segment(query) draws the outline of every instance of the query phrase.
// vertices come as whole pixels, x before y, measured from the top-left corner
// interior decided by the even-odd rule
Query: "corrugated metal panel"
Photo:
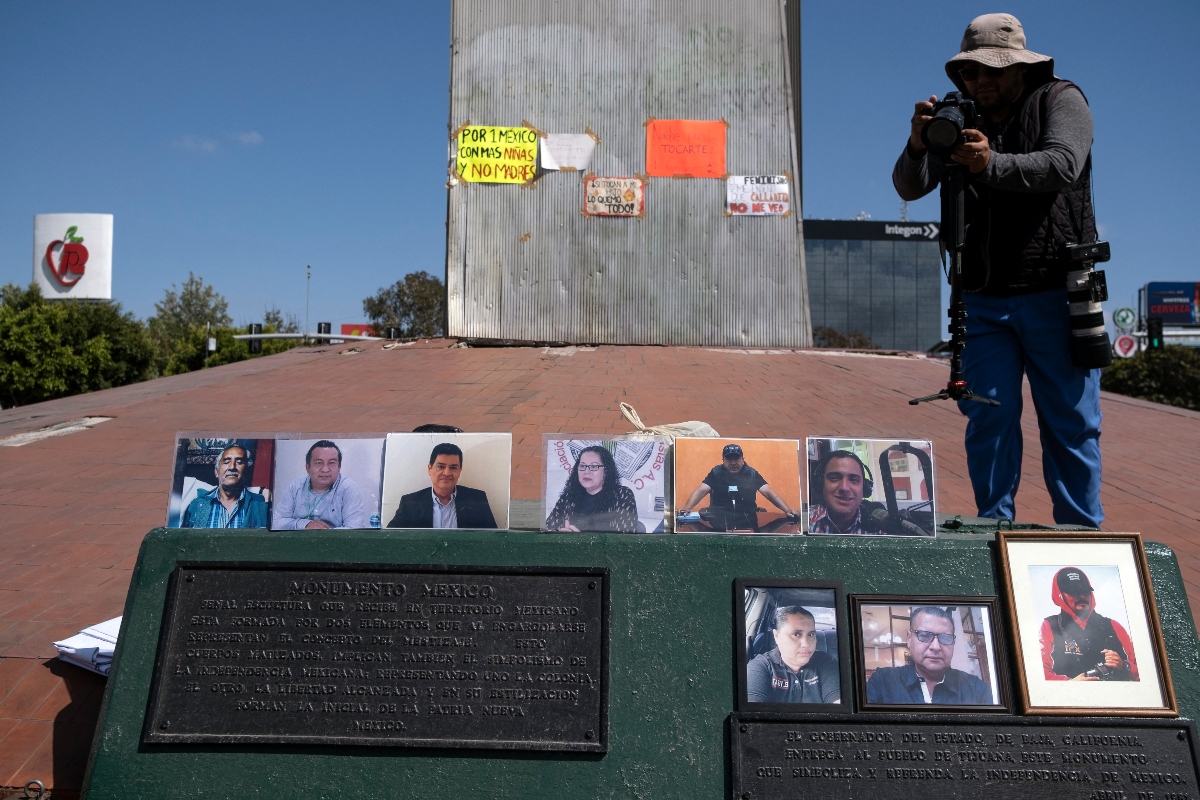
[[[583,217],[581,174],[549,172],[533,186],[462,184],[450,187],[447,266],[449,334],[456,336],[548,341],[784,347],[807,346],[811,340],[798,191],[792,186],[794,215],[785,219],[724,217],[725,181],[710,179],[650,179],[645,219]],[[645,171],[645,119],[727,119],[727,170],[733,174],[797,174],[782,0],[694,0],[684,3],[655,0],[455,0],[453,6],[451,129],[463,124],[519,125],[525,119],[547,133],[581,133],[588,127],[602,138],[590,165],[595,174],[631,176]]]

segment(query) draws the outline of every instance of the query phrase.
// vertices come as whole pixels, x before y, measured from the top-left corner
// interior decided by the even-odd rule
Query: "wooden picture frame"
[[[735,706],[738,711],[758,711],[793,714],[831,711],[849,713],[851,709],[850,674],[850,654],[843,582],[758,578],[739,578],[734,581],[734,685],[738,691]],[[809,684],[798,693],[790,677],[781,673],[785,665],[773,662],[782,660],[783,656],[770,656],[779,649],[774,634],[774,613],[777,608],[800,605],[812,614],[816,650],[801,667],[809,669]],[[756,662],[755,673],[766,675],[773,681],[769,693],[782,697],[800,694],[823,694],[827,701],[798,699],[786,701],[751,700],[749,672],[752,662]],[[837,676],[837,700],[833,700],[827,684],[822,688],[821,680],[827,682],[831,676]],[[756,682],[754,688],[761,698],[762,682]],[[781,674],[786,686],[775,681],[776,673]],[[814,664],[812,659],[818,659],[825,664]],[[828,664],[832,648],[833,665]]]
[[[1176,717],[1178,709],[1141,534],[1086,531],[999,531],[997,538],[1021,709],[1026,713],[1061,715]],[[1074,607],[1074,596],[1058,587],[1066,585],[1086,590],[1091,599]],[[1078,677],[1066,674],[1081,669]]]
[[[1013,709],[1000,614],[1000,599],[990,596],[893,595],[852,595],[849,600],[855,662],[855,685],[859,711],[945,713],[1011,713]],[[930,624],[941,618],[950,630],[937,630],[955,637],[948,647],[940,643],[910,643],[910,615],[916,613],[922,624],[935,613],[921,614],[920,608],[937,608],[946,617],[934,617]],[[928,684],[921,678],[914,647],[922,649],[919,656],[943,667],[942,679],[928,692],[931,700],[923,701]],[[883,650],[888,650],[889,666],[879,666]],[[895,664],[898,647],[904,655],[904,664]],[[882,608],[887,623],[877,620]],[[987,698],[992,702],[974,702]],[[863,621],[868,612],[872,619]]]

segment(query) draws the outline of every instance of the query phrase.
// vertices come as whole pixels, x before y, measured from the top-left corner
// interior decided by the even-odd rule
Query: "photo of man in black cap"
[[[705,496],[709,496],[709,510],[722,518],[723,530],[758,530],[757,497],[759,493],[788,517],[798,517],[800,512],[793,508],[772,489],[764,477],[755,469],[746,463],[742,447],[735,443],[725,444],[722,450],[722,463],[712,468],[707,475],[678,510],[680,514],[689,513]]]
[[[1136,658],[1129,635],[1119,622],[1095,612],[1096,601],[1093,587],[1087,575],[1078,567],[1065,567],[1057,571],[1051,583],[1051,600],[1062,612],[1045,618],[1040,629],[1040,641],[1045,680],[1057,681],[1139,681]]]

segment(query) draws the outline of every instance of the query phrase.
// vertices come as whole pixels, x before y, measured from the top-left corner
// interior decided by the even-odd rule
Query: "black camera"
[[[1119,680],[1120,678],[1118,671],[1103,664],[1097,664],[1094,668],[1086,671],[1085,676],[1091,678],[1093,677],[1103,681]]]
[[[1094,263],[1109,261],[1110,249],[1108,242],[1100,241],[1086,244],[1068,244],[1064,246],[1062,255],[1068,269],[1066,285],[1068,297],[1071,328],[1071,360],[1074,365],[1083,369],[1104,368],[1112,363],[1112,347],[1105,326],[1101,303],[1109,300],[1104,271],[1094,269]]]
[[[963,129],[977,129],[981,121],[974,101],[964,98],[960,92],[951,92],[946,94],[944,99],[934,104],[931,114],[932,118],[926,124],[921,135],[922,141],[930,152],[945,160],[964,142]]]

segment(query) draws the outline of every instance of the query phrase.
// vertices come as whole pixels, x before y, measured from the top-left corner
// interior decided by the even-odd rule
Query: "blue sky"
[[[305,264],[313,264],[311,321],[361,321],[361,299],[413,269],[444,273],[445,168],[449,63],[449,3],[403,2],[42,2],[7,0],[0,9],[0,283],[30,281],[33,214],[76,211],[114,213],[114,296],[138,316],[148,316],[165,290],[195,271],[227,295],[236,322],[254,321],[271,305],[305,318]],[[1197,68],[1200,3],[1025,2],[1005,4],[1025,25],[1031,49],[1054,56],[1058,74],[1080,83],[1096,119],[1095,172],[1098,217],[1115,256],[1106,267],[1114,306],[1133,303],[1137,287],[1150,280],[1200,280],[1191,234],[1196,207]],[[900,204],[890,184],[890,169],[906,135],[913,101],[951,89],[942,69],[972,15],[998,9],[952,3],[826,2],[803,3],[805,217],[897,219]],[[910,205],[910,220],[937,219],[935,196]]]

